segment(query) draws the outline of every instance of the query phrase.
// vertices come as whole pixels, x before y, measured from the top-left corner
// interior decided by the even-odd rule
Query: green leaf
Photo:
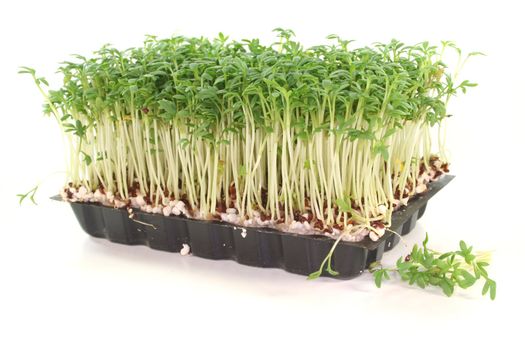
[[[340,198],[338,198],[337,200],[336,198],[336,203],[340,211],[345,212],[350,212],[352,209],[351,205],[344,199]]]
[[[425,254],[425,255],[423,259],[422,264],[426,269],[430,269],[434,264],[434,260],[431,254]]]
[[[92,162],[92,158],[86,153],[82,151],[81,152],[82,156],[83,154],[84,160],[87,166],[89,166]]]
[[[243,177],[246,176],[247,172],[245,165],[241,165],[239,168],[239,176]]]
[[[321,276],[321,271],[320,270],[316,271],[308,275],[307,280],[311,280],[316,279]]]
[[[443,254],[442,254],[437,258],[440,259],[445,259],[455,254],[452,252],[448,252]]]
[[[322,86],[325,90],[329,90],[332,89],[333,85],[332,81],[329,79],[324,79],[322,82]]]
[[[158,101],[160,109],[164,111],[169,115],[171,116],[175,116],[177,112],[176,104],[174,102],[170,101],[163,99],[165,100],[162,100]]]
[[[482,291],[482,295],[484,295],[489,291],[490,285],[490,280],[486,280],[486,281],[483,287]]]
[[[309,160],[305,160],[303,166],[304,169],[311,169],[310,161]]]
[[[476,282],[477,278],[475,277],[467,271],[463,269],[462,269],[458,271],[463,278],[463,279],[459,281],[458,282],[461,288],[465,289],[470,287]]]
[[[212,99],[216,99],[217,97],[217,90],[214,88],[204,88],[206,89],[201,89],[197,94],[197,98],[203,100]]]
[[[64,114],[60,119],[61,122],[63,122],[68,119],[72,117],[70,114]]]
[[[425,238],[423,242],[422,243],[423,247],[426,248],[427,246],[428,241],[429,241],[428,233],[426,233],[425,236]]]
[[[419,274],[421,275],[418,275],[416,279],[416,283],[419,287],[424,289],[425,287],[426,289],[426,283],[424,279],[423,275]]]
[[[475,255],[468,253],[464,256],[465,261],[467,264],[471,264],[475,259],[476,258]],[[470,249],[471,251],[471,248]]]
[[[478,55],[485,56],[487,55],[482,52],[477,52],[477,51],[475,52],[471,52],[467,55],[470,57],[471,56],[476,56]]]
[[[453,287],[450,283],[445,280],[444,280],[440,282],[439,286],[441,287],[444,294],[449,297],[452,296],[453,292]]]
[[[373,153],[376,154],[380,154],[385,161],[388,161],[389,159],[389,153],[387,148],[388,147],[383,144],[378,144],[374,146]]]
[[[49,84],[45,78],[41,77],[37,79],[37,83],[41,83],[47,86],[49,86]]]
[[[330,275],[335,276],[339,275],[339,272],[332,269],[330,265],[330,261],[327,266],[326,270]]]
[[[16,196],[20,198],[19,201],[20,206],[24,200],[27,196],[27,194],[17,194]]]
[[[375,284],[377,288],[380,288],[381,286],[382,281],[383,277],[383,270],[381,269],[382,270],[378,270],[373,273],[374,277]]]
[[[496,282],[492,280],[491,279],[490,290],[490,296],[491,300],[494,300],[496,297]]]
[[[419,261],[420,259],[421,253],[421,249],[417,246],[419,245],[415,244],[414,245],[410,254],[411,258],[411,260],[415,261]]]
[[[29,74],[33,76],[35,75],[35,70],[32,68],[24,66],[20,66],[19,69],[18,74]]]
[[[492,300],[494,300],[496,296],[496,283],[494,280],[488,279],[487,279],[482,290],[482,295],[488,294],[486,293],[489,292],[490,298]]]
[[[441,270],[443,271],[447,271],[450,267],[450,265],[445,262],[445,261],[438,258],[434,260],[434,264]]]
[[[394,134],[397,130],[396,128],[392,128],[390,129],[389,129],[385,132],[384,137],[385,138],[387,138]]]

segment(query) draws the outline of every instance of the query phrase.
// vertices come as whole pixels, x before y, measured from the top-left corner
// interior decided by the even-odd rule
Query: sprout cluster
[[[175,37],[164,39],[148,36],[142,47],[121,51],[105,45],[90,58],[76,56],[76,62],[63,62],[59,69],[63,76],[63,86],[57,90],[44,91],[45,79],[36,77],[34,70],[25,67],[23,72],[30,73],[46,98],[45,111],[55,117],[69,144],[68,162],[70,187],[90,192],[101,191],[122,205],[129,205],[138,194],[152,207],[168,206],[168,202],[183,201],[186,215],[203,219],[220,218],[222,213],[234,213],[242,219],[259,218],[277,224],[289,225],[307,220],[317,230],[358,232],[364,228],[374,231],[378,224],[388,226],[395,207],[417,192],[417,187],[433,178],[420,179],[429,171],[438,176],[446,165],[442,148],[442,139],[438,140],[440,161],[432,151],[432,127],[441,124],[447,116],[446,105],[453,94],[475,84],[465,81],[455,86],[454,76],[440,59],[447,46],[460,51],[449,41],[438,47],[425,43],[409,46],[394,40],[389,43],[350,49],[350,42],[333,35],[328,37],[334,44],[305,48],[293,38],[293,31],[277,29],[278,42],[265,47],[258,39],[234,41],[220,33],[216,39]]]

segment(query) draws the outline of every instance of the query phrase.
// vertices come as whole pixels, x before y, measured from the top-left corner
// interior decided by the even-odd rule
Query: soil
[[[335,223],[331,225],[327,225],[322,221],[316,218],[310,208],[310,200],[305,197],[305,212],[294,211],[292,226],[308,232],[309,234],[322,233],[330,235],[345,230],[343,223]],[[185,209],[173,210],[164,211],[163,208],[152,208],[156,202],[155,195],[151,195],[147,192],[141,196],[148,212],[159,213],[166,215],[174,215],[178,213],[192,217],[202,217],[200,213],[192,208],[186,194],[182,195],[178,202],[173,193],[166,190],[164,194],[164,198],[169,198],[170,203],[181,202],[183,204],[172,205]],[[431,157],[428,169],[422,162],[419,168],[418,186],[422,182],[424,190],[426,184],[436,180],[445,173],[449,172],[449,164],[442,162],[436,157]],[[122,207],[121,203],[131,211],[144,208],[133,208],[131,198],[138,198],[141,194],[139,182],[135,181],[127,188],[131,199],[125,199],[118,193],[110,194],[101,186],[97,187],[100,194],[112,199],[101,204],[111,206],[112,203],[119,203],[119,207]],[[206,217],[212,220],[222,221],[224,215],[235,218],[237,214],[233,214],[227,209],[234,208],[237,201],[235,183],[231,183],[228,189],[228,200],[217,200],[215,212]],[[260,223],[267,223],[271,226],[278,226],[283,227],[285,214],[283,204],[278,202],[279,214],[278,219],[272,221],[269,213],[259,210],[257,217]],[[414,183],[408,180],[402,196],[400,189],[395,189],[394,198],[398,203],[394,203],[396,210],[404,204],[410,193],[414,193]],[[72,182],[63,190],[63,199],[67,201],[84,201],[78,195],[80,187],[75,187]],[[384,223],[380,220],[369,223],[373,228],[380,231],[386,228]],[[266,206],[268,199],[267,189],[261,189],[261,195],[262,203]],[[359,210],[363,202],[352,200],[351,205],[354,210]],[[339,215],[339,207],[335,204],[331,209],[335,218]],[[254,218],[243,217],[236,217],[242,223],[248,220],[252,223]],[[358,226],[354,220],[350,219],[346,222],[349,227]],[[328,213],[328,204],[325,200],[323,204],[323,212]],[[97,202],[91,194],[89,202]]]

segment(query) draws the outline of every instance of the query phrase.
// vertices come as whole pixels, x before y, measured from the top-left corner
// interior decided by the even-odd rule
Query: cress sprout
[[[216,39],[176,37],[165,39],[148,36],[142,46],[121,51],[106,45],[89,57],[77,56],[59,66],[64,85],[54,91],[32,68],[23,67],[21,72],[31,75],[45,99],[45,112],[56,119],[67,143],[68,180],[62,195],[68,200],[98,202],[117,207],[136,207],[147,211],[205,219],[221,219],[239,224],[268,225],[294,232],[322,232],[343,240],[378,239],[390,224],[393,210],[405,204],[411,196],[425,191],[427,184],[448,170],[443,134],[439,130],[447,118],[446,106],[451,96],[476,84],[466,81],[455,83],[458,70],[466,60],[452,42],[442,42],[439,47],[425,42],[410,46],[397,41],[360,48],[351,48],[351,42],[334,35],[329,36],[330,44],[304,48],[290,30],[276,29],[279,41],[267,47],[257,39],[234,41],[220,33]],[[458,51],[458,69],[450,71],[442,60],[443,52],[448,48]]]

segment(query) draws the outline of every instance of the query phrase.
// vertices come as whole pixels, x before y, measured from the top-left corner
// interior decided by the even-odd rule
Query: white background
[[[461,345],[483,348],[515,341],[520,338],[523,310],[522,256],[525,242],[523,224],[524,82],[523,13],[514,2],[420,1],[259,1],[255,2],[205,1],[164,2],[52,1],[1,3],[0,118],[0,349],[91,349],[212,347],[259,348],[354,346],[401,348],[457,348]],[[87,54],[108,42],[120,48],[141,44],[144,34],[167,36],[172,34],[213,36],[221,31],[237,39],[258,37],[270,43],[273,27],[293,28],[305,46],[322,43],[327,34],[336,33],[364,45],[396,38],[405,42],[453,40],[466,51],[483,51],[487,56],[474,58],[463,71],[463,77],[480,85],[451,103],[448,145],[453,155],[452,172],[458,177],[429,203],[428,211],[408,238],[409,244],[420,242],[428,230],[433,248],[454,249],[461,238],[483,250],[494,250],[491,273],[498,282],[498,296],[494,302],[480,295],[481,285],[447,299],[438,290],[422,290],[393,281],[376,290],[369,273],[350,281],[323,279],[312,281],[280,270],[252,268],[229,261],[213,261],[150,250],[145,247],[128,247],[93,239],[83,233],[67,205],[48,201],[62,183],[61,175],[48,178],[38,195],[39,206],[18,206],[15,194],[26,191],[51,173],[62,170],[61,142],[53,120],[41,116],[42,98],[28,77],[16,75],[18,65],[30,65],[52,82],[57,82],[56,63],[68,59],[71,53]],[[401,244],[385,256],[386,263],[409,251]]]

